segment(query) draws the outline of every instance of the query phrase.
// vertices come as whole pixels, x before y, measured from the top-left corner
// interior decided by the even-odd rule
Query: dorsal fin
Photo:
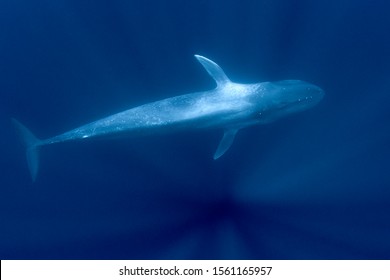
[[[207,58],[199,55],[195,55],[196,59],[199,61],[209,74],[215,81],[217,83],[217,87],[221,87],[231,82],[224,72],[222,68],[214,62]]]

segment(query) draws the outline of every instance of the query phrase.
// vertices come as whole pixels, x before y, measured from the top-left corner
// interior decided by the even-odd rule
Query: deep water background
[[[151,1],[1,0],[0,8],[0,259],[390,259],[390,107],[390,6],[387,1],[349,0],[308,1],[241,0]],[[10,122],[11,117],[17,118],[41,138],[47,138],[89,122],[141,104],[185,93],[214,88],[213,82],[192,54],[201,54],[216,61],[234,82],[254,82],[299,79],[314,83],[326,91],[325,99],[314,109],[265,126],[249,128],[240,132],[228,153],[217,162],[211,158],[222,135],[221,131],[190,132],[131,139],[92,141],[49,146],[42,149],[40,171],[36,183],[31,183],[22,146]]]

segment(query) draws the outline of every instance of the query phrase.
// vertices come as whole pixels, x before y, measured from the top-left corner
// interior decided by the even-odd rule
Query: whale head
[[[273,92],[274,92],[274,99],[279,106],[291,109],[291,111],[300,111],[305,110],[312,107],[316,105],[323,99],[324,95],[324,91],[317,86],[303,81],[297,80],[283,80],[285,81],[274,82],[272,83],[275,88]]]
[[[282,80],[284,81],[261,83],[258,91],[259,92],[257,100],[260,105],[256,113],[261,122],[270,122],[285,116],[295,113],[307,110],[318,104],[324,98],[324,91],[319,87],[303,81],[297,80]]]

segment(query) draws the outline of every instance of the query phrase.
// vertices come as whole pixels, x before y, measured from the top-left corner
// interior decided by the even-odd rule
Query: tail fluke
[[[22,139],[26,149],[26,156],[29,169],[31,176],[33,181],[35,181],[37,174],[39,166],[39,149],[41,145],[41,140],[40,140],[33,135],[28,129],[16,120],[12,119],[13,122],[16,128]]]

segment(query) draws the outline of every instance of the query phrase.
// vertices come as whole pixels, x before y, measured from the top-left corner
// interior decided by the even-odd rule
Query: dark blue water
[[[385,1],[341,0],[319,1],[230,0],[210,1],[50,1],[2,0],[0,4],[0,171],[0,259],[281,259],[390,259],[390,253],[390,106],[390,5]],[[42,149],[40,170],[36,183],[31,182],[23,151],[10,121],[14,116],[42,138],[47,138],[89,122],[141,104],[185,93],[213,88],[214,83],[192,55],[201,54],[218,62],[234,82],[254,82],[299,79],[314,83],[326,91],[325,99],[310,111],[264,126],[249,128],[240,132],[228,153],[216,162],[211,158],[222,135],[221,131],[192,132],[135,139],[104,140],[54,145]]]

